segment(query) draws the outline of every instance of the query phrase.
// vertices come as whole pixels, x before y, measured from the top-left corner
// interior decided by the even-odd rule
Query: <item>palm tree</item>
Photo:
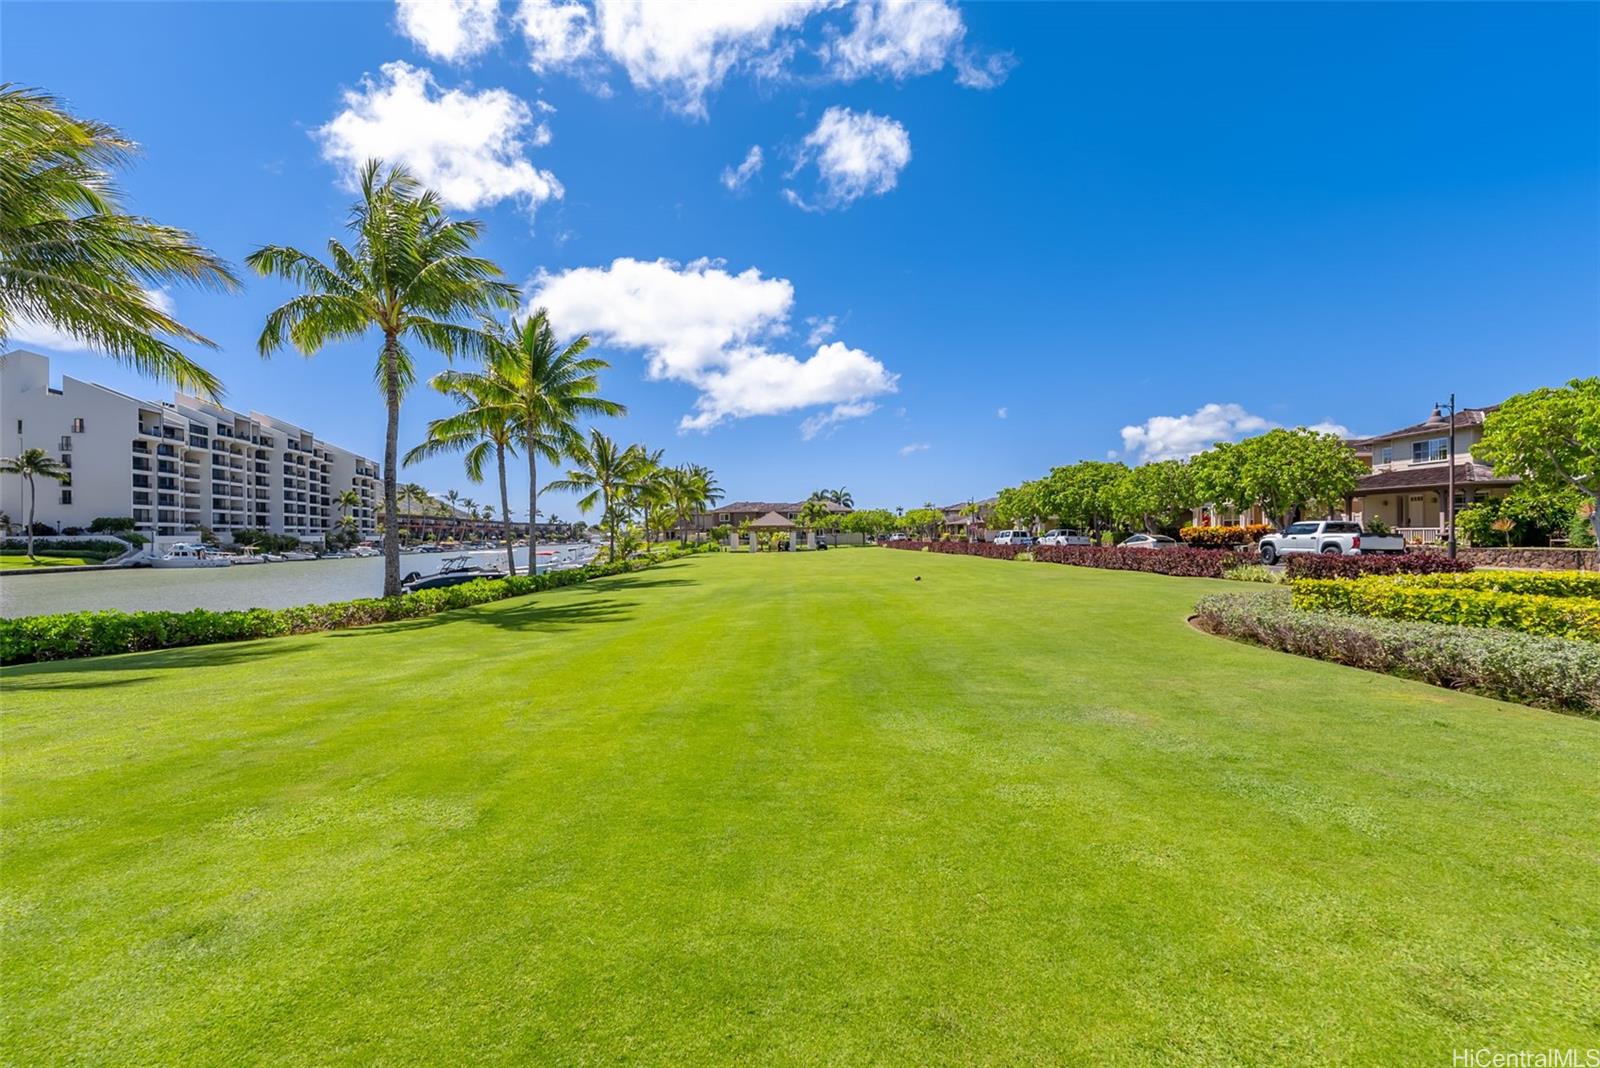
[[[405,168],[396,165],[387,170],[376,160],[366,163],[360,181],[361,198],[352,209],[349,229],[355,236],[353,248],[330,239],[327,262],[293,247],[265,246],[246,259],[258,273],[286,278],[305,290],[269,314],[257,345],[264,357],[290,344],[309,357],[330,341],[359,338],[376,329],[383,336],[375,376],[384,393],[387,417],[384,463],[384,494],[386,503],[384,596],[399,594],[399,539],[395,516],[400,400],[416,378],[410,345],[419,344],[446,355],[486,355],[491,339],[482,329],[459,322],[464,317],[498,307],[515,307],[517,292],[492,261],[468,254],[483,230],[476,220],[452,220],[445,214],[437,194],[423,189]]]
[[[700,465],[686,465],[668,469],[666,479],[667,490],[675,522],[684,525],[683,544],[687,544],[689,528],[695,516],[721,499],[721,491],[710,469]]]
[[[223,387],[215,377],[157,334],[216,349],[215,343],[182,324],[160,308],[153,288],[178,282],[229,291],[240,285],[228,265],[186,232],[122,212],[113,171],[125,165],[138,147],[108,125],[72,116],[56,99],[38,90],[0,84],[0,348],[20,319],[53,326],[143,373],[211,398],[221,397]]]
[[[602,359],[584,355],[590,340],[585,334],[563,347],[557,341],[545,309],[537,309],[526,321],[513,319],[507,328],[496,331],[490,358],[491,373],[501,382],[516,413],[512,421],[529,464],[529,560],[537,560],[538,460],[541,456],[552,464],[559,464],[564,456],[578,457],[572,449],[583,446],[577,427],[578,419],[626,414],[623,404],[598,397],[599,373],[610,365]]]
[[[21,475],[27,491],[28,506],[27,517],[27,554],[30,560],[34,559],[34,532],[36,493],[35,477],[42,477],[64,482],[70,480],[70,471],[41,448],[27,448],[14,458],[0,458],[0,473]]]
[[[460,493],[454,489],[450,489],[444,495],[446,503],[454,510],[457,503],[461,498]],[[407,458],[403,463],[409,464],[411,461],[409,452]]]
[[[834,503],[844,508],[853,508],[853,496],[848,489],[843,486],[837,489],[830,491],[828,499]]]
[[[347,515],[353,509],[360,505],[360,496],[353,487],[342,491],[336,496],[336,502],[342,514]]]
[[[465,512],[469,522],[475,524],[478,518],[476,502],[470,498],[461,498],[461,507]],[[459,516],[456,516],[456,522],[457,536],[461,537],[461,520]]]
[[[405,454],[406,464],[446,451],[465,451],[464,461],[467,475],[475,483],[483,482],[483,464],[492,450],[496,461],[504,536],[509,574],[515,575],[514,537],[509,506],[506,461],[508,455],[515,456],[515,438],[503,392],[487,373],[447,370],[434,376],[429,382],[433,388],[456,399],[462,406],[461,412],[428,423],[426,440]],[[446,494],[447,499],[460,499],[454,490]],[[530,557],[530,575],[534,559]]]
[[[582,511],[589,512],[598,500],[602,505],[602,516],[608,524],[611,557],[615,560],[618,507],[627,495],[637,491],[646,456],[640,445],[630,445],[625,448],[596,429],[591,429],[588,443],[579,438],[570,444],[568,451],[575,465],[565,478],[553,481],[544,489],[586,493],[577,503]]]

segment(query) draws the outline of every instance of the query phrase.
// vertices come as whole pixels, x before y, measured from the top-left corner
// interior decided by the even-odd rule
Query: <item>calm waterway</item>
[[[186,611],[198,607],[220,610],[287,607],[376,596],[382,591],[383,561],[381,557],[288,562],[215,568],[179,569],[140,568],[90,572],[0,577],[0,617],[10,618],[38,614],[102,609]],[[463,553],[414,553],[401,555],[401,572],[435,573],[450,556],[468,555],[475,566],[505,565],[504,549]],[[583,546],[540,544],[541,551],[554,550],[556,555],[543,561],[561,560]],[[519,573],[525,571],[528,549],[515,550]]]

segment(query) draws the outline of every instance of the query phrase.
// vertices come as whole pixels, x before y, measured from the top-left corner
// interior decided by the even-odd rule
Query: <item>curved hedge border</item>
[[[1416,578],[1404,576],[1371,576],[1359,579],[1296,579],[1292,585],[1294,607],[1301,610],[1471,627],[1507,629],[1534,634],[1600,643],[1600,599],[1568,596],[1562,597],[1466,587],[1451,588],[1421,585]]]
[[[1591,716],[1600,715],[1600,648],[1584,642],[1494,630],[1474,629],[1431,623],[1402,622],[1296,611],[1282,595],[1253,594],[1217,594],[1200,599],[1195,608],[1195,623],[1209,633],[1253,642],[1276,650],[1413,679],[1448,688],[1468,690],[1499,699]]]
[[[714,544],[570,570],[473,581],[456,586],[401,595],[278,609],[254,609],[234,611],[136,612],[102,611],[33,616],[0,621],[0,665],[6,665],[249,640],[340,629],[410,619],[581,583],[592,579],[641,570],[659,562],[715,550]]]

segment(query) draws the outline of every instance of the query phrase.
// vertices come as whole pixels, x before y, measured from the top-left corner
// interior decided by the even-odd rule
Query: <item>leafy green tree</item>
[[[1241,510],[1256,505],[1281,526],[1286,526],[1306,508],[1315,505],[1331,512],[1353,493],[1367,467],[1337,435],[1300,428],[1290,430],[1278,428],[1234,444],[1221,443],[1194,458],[1190,464],[1197,500],[1231,504]]]
[[[444,452],[463,452],[466,473],[472,482],[481,483],[484,478],[484,465],[492,453],[496,466],[508,573],[515,576],[514,533],[510,517],[506,459],[515,456],[516,433],[512,421],[515,415],[509,393],[491,371],[473,372],[447,370],[435,375],[430,381],[432,388],[454,399],[461,409],[452,415],[430,421],[425,440],[406,454],[404,461],[407,465]],[[530,549],[529,574],[535,574],[537,558]],[[445,498],[452,503],[461,498],[457,491],[451,489]]]
[[[832,520],[833,514],[829,506],[831,499],[827,501],[817,498],[813,498],[805,503],[797,514],[795,522],[801,528],[807,530],[819,529]]]
[[[643,476],[647,473],[648,457],[642,446],[634,445],[623,447],[597,429],[591,429],[588,442],[577,440],[570,446],[569,453],[574,465],[564,478],[550,482],[544,489],[584,493],[577,504],[586,514],[600,502],[604,521],[607,526],[611,559],[617,559],[618,526],[626,520],[619,507],[627,495],[639,490]]]
[[[1025,526],[1031,529],[1048,514],[1042,499],[1042,480],[1032,480],[1015,487],[1008,487],[998,492],[993,514],[995,521],[1005,527]]]
[[[943,512],[928,505],[922,507],[908,510],[900,518],[900,522],[909,530],[916,530],[925,538],[935,538],[943,521]]]
[[[200,245],[191,234],[122,211],[114,171],[125,166],[138,147],[108,125],[72,116],[55,98],[35,89],[0,85],[0,347],[21,318],[45,323],[148,375],[214,399],[223,394],[219,380],[158,334],[215,349],[215,343],[179,322],[160,307],[151,288],[172,284],[192,284],[220,290],[236,290],[239,283],[226,263]]]
[[[585,334],[563,346],[557,340],[545,309],[540,309],[524,320],[513,319],[508,328],[494,329],[490,360],[491,375],[505,388],[513,414],[510,420],[529,462],[529,530],[530,560],[537,559],[538,461],[541,457],[552,464],[559,464],[582,440],[577,426],[579,419],[626,414],[625,405],[599,397],[599,372],[610,367],[604,359],[585,355],[591,341]]]
[[[1040,493],[1041,514],[1057,517],[1068,526],[1099,532],[1110,527],[1115,513],[1118,487],[1128,470],[1125,464],[1103,461],[1085,461],[1078,463],[1054,468],[1044,481]]]
[[[1473,449],[1475,457],[1494,465],[1497,475],[1515,475],[1547,488],[1571,487],[1582,493],[1591,506],[1590,525],[1600,540],[1600,376],[1570,380],[1564,388],[1542,388],[1514,396],[1486,418],[1483,438]]]
[[[1113,518],[1117,524],[1127,529],[1138,528],[1150,533],[1181,526],[1189,510],[1196,504],[1194,482],[1187,462],[1182,460],[1169,460],[1148,463],[1129,469],[1112,490]]]
[[[268,314],[257,347],[264,358],[290,344],[309,357],[333,341],[361,338],[376,330],[381,336],[375,377],[383,393],[387,416],[383,472],[386,522],[384,596],[400,594],[399,535],[396,517],[399,418],[403,396],[415,382],[414,345],[429,347],[449,358],[459,355],[488,356],[494,348],[493,338],[481,328],[463,323],[467,317],[516,305],[517,292],[494,263],[470,253],[483,228],[476,220],[452,220],[445,214],[437,193],[424,190],[404,167],[387,168],[375,159],[365,165],[349,226],[355,240],[351,248],[334,238],[327,243],[327,260],[289,246],[262,246],[246,262],[261,275],[286,278],[304,291]]]
[[[26,552],[30,560],[35,559],[34,544],[35,507],[36,503],[36,478],[46,478],[61,482],[70,480],[70,471],[41,448],[29,448],[21,451],[16,457],[0,458],[0,474],[15,474],[22,477],[27,493],[27,533]]]

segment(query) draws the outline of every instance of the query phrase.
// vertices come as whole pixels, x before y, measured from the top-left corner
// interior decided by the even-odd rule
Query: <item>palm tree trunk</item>
[[[397,343],[394,333],[386,333],[383,357],[387,419],[384,464],[384,494],[386,517],[384,536],[384,597],[397,596],[402,592],[400,586],[397,481],[397,461],[400,406],[397,360]]]
[[[538,549],[537,522],[537,457],[535,449],[529,444],[529,490],[530,494],[529,523],[529,575],[537,574],[536,566]]]
[[[508,574],[515,576],[516,566],[514,560],[514,541],[511,516],[509,511],[507,475],[504,446],[497,443],[496,448],[504,539],[508,560]],[[531,555],[528,574],[532,575],[536,573]]]
[[[610,507],[610,497],[608,492],[603,494],[603,502],[604,512],[608,522],[609,532],[609,548],[611,561],[616,562],[616,533],[615,518]]]
[[[27,553],[30,562],[35,559],[34,544],[34,531],[36,496],[36,490],[33,475],[30,473],[25,475],[25,480],[28,490],[29,504],[28,508]]]

